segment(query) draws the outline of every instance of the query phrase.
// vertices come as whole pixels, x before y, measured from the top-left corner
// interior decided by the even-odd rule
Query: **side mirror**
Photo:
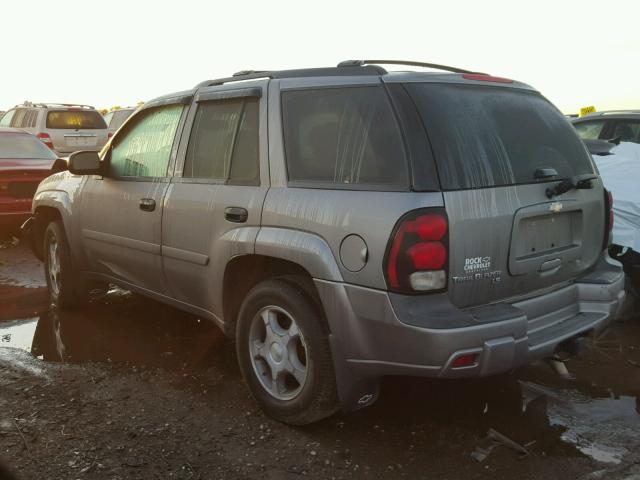
[[[69,156],[68,167],[69,172],[75,175],[102,175],[102,164],[97,152],[93,151],[78,151],[73,153]]]

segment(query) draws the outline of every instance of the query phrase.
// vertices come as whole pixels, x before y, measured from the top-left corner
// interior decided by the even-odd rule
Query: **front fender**
[[[63,224],[71,250],[74,257],[80,252],[78,235],[77,235],[79,223],[77,217],[78,210],[74,203],[74,199],[78,198],[83,177],[74,176],[65,171],[48,177],[41,182],[34,196],[32,204],[32,212],[36,218],[36,232],[47,227],[43,222],[48,222],[53,218],[60,218]]]

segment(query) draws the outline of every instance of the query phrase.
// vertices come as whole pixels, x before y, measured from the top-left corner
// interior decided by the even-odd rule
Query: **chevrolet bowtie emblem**
[[[559,202],[555,202],[551,204],[549,208],[550,211],[556,213],[560,212],[563,208],[563,204]]]

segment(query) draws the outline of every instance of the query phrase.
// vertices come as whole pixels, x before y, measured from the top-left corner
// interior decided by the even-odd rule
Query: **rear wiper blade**
[[[589,189],[593,188],[593,180],[597,179],[597,175],[588,174],[583,175],[579,175],[563,180],[558,184],[553,187],[547,188],[545,193],[548,198],[552,198],[565,193],[573,189]]]

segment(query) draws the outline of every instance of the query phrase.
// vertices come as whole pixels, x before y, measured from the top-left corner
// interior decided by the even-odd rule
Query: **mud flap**
[[[377,399],[379,395],[380,385],[380,380],[377,378],[365,378],[354,375],[339,346],[337,340],[333,334],[329,334],[329,340],[333,358],[338,393],[341,409],[346,412],[351,412],[372,405]]]
[[[35,217],[31,216],[21,225],[20,230],[20,239],[29,246],[30,249],[38,259],[41,259],[37,251],[35,243]]]

